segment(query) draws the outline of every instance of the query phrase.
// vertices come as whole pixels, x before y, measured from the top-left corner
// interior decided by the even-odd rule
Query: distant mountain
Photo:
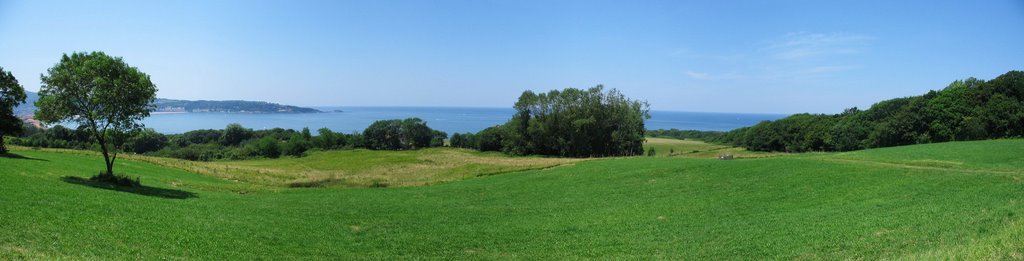
[[[258,101],[247,101],[237,100],[217,101],[199,100],[195,101],[187,100],[179,100],[158,98],[154,103],[156,107],[155,112],[183,112],[190,113],[209,112],[232,113],[317,113],[321,111],[315,109]],[[33,115],[36,110],[34,103],[38,98],[38,94],[34,92],[26,92],[27,96],[26,103],[15,108],[15,114],[21,117]]]
[[[34,92],[30,92],[26,91],[26,103],[19,106],[15,107],[14,114],[19,117],[28,116],[33,115],[36,110],[34,103],[38,98],[38,94]]]

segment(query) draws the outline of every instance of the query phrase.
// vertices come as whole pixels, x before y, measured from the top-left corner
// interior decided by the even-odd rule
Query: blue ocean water
[[[337,132],[359,132],[376,120],[418,117],[426,121],[429,126],[450,133],[476,132],[485,128],[504,123],[513,115],[514,110],[510,108],[459,108],[437,107],[316,107],[325,111],[341,110],[341,112],[333,112],[302,114],[253,114],[205,113],[155,114],[142,121],[147,127],[163,133],[174,134],[199,129],[221,129],[231,123],[238,123],[248,128],[257,129],[283,128],[298,129],[309,127],[312,131],[325,127]],[[684,129],[725,131],[741,127],[750,126],[764,120],[774,120],[787,115],[769,114],[718,113],[660,111],[651,111],[652,118],[646,122],[647,129]]]

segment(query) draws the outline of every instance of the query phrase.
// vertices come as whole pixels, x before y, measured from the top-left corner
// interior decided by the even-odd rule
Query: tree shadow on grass
[[[28,160],[43,161],[48,161],[50,160],[34,158],[26,157],[21,155],[10,153],[2,153],[1,155],[0,153],[0,158],[20,159]]]
[[[94,181],[86,178],[71,176],[66,176],[61,179],[65,182],[72,184],[80,185],[103,189],[130,193],[139,195],[173,199],[184,199],[198,197],[195,193],[181,190],[160,188],[141,185],[132,187],[126,186],[119,186],[104,182]]]

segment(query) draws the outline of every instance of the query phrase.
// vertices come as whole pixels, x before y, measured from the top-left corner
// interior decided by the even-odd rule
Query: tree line
[[[313,133],[308,127],[300,130],[277,128],[262,130],[254,130],[235,123],[229,124],[223,129],[206,129],[189,131],[184,133],[165,135],[148,128],[132,132],[124,140],[113,144],[115,149],[121,151],[152,156],[169,157],[195,161],[226,160],[236,160],[258,158],[276,158],[284,156],[300,157],[312,150],[327,150],[363,148],[381,150],[404,150],[443,146],[447,134],[430,128],[419,118],[410,118],[403,120],[383,120],[375,122],[363,132],[345,133],[335,132],[327,128],[322,128]],[[11,144],[30,147],[100,150],[99,144],[86,127],[82,126],[73,129],[58,125],[44,130],[25,123],[20,136],[10,140]]]
[[[650,131],[651,135],[663,135],[671,137],[699,139],[707,141],[745,147],[750,150],[761,151],[805,152],[810,151],[846,151],[862,149],[939,142],[1024,137],[1024,71],[1011,71],[988,81],[972,78],[954,81],[943,89],[930,91],[923,95],[886,100],[873,105],[868,109],[849,108],[838,114],[796,114],[779,120],[762,122],[750,127],[741,128],[726,132],[663,130]]]

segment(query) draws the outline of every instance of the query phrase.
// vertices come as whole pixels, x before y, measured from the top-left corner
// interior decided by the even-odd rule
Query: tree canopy
[[[452,137],[451,146],[473,148],[483,151],[500,151],[515,155],[553,155],[571,157],[592,157],[642,155],[645,130],[644,121],[650,118],[649,106],[646,102],[629,99],[616,89],[605,91],[604,86],[599,85],[585,90],[573,88],[551,91],[539,94],[526,90],[519,98],[514,107],[517,111],[508,122],[503,125],[487,128],[475,134],[461,134]]]
[[[23,122],[14,115],[14,107],[25,102],[26,96],[24,89],[19,83],[12,73],[6,71],[0,66],[0,154],[6,153],[7,150],[4,144],[3,135],[20,134]]]
[[[943,89],[929,92],[924,95],[892,99],[878,102],[866,110],[851,108],[839,114],[798,114],[774,121],[766,121],[751,127],[738,129],[714,137],[714,140],[745,147],[752,150],[800,152],[809,151],[841,151],[937,142],[1016,137],[1024,137],[1024,71],[1011,71],[989,81],[972,78],[955,81]]]
[[[438,141],[439,137],[447,137],[446,133],[434,130],[427,126],[425,121],[419,118],[408,118],[403,120],[382,120],[376,121],[366,128],[363,133],[365,140],[366,147],[370,149],[383,150],[400,150],[424,148],[434,146],[443,146],[443,138]]]
[[[101,176],[114,177],[113,165],[119,151],[127,140],[129,134],[142,129],[141,119],[150,116],[157,89],[151,81],[150,76],[127,64],[119,57],[112,57],[102,52],[80,52],[62,56],[59,62],[48,70],[41,78],[43,84],[40,89],[37,107],[36,118],[47,123],[55,123],[70,121],[86,128],[101,147],[107,169]]]

